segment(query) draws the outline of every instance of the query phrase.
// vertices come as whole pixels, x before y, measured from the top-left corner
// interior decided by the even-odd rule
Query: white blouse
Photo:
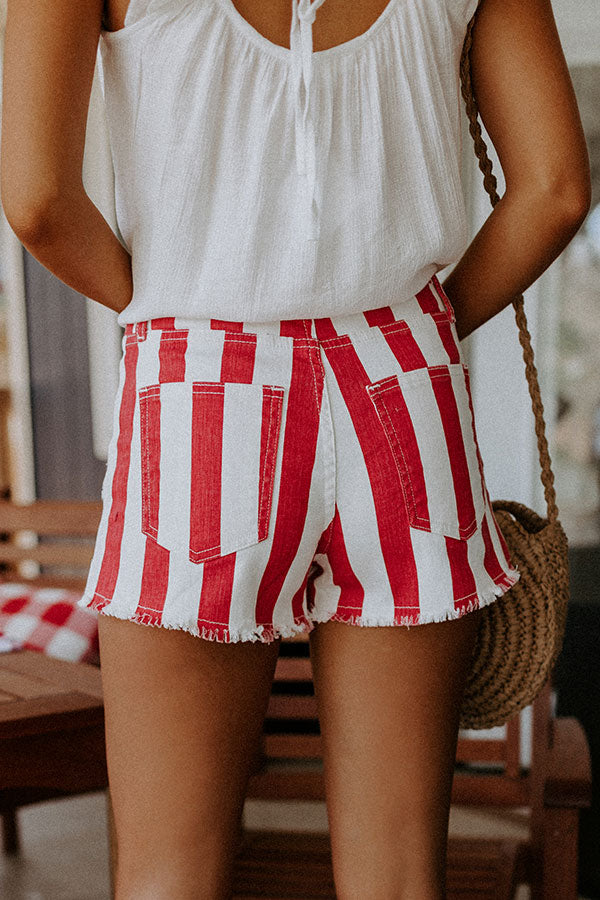
[[[231,0],[131,0],[122,30],[100,32],[100,69],[115,176],[115,205],[120,236],[132,257],[134,290],[131,302],[118,316],[120,325],[155,317],[214,318],[248,322],[348,314],[410,298],[438,271],[459,258],[468,244],[466,213],[460,178],[462,101],[460,95],[459,61],[467,26],[478,0],[390,0],[376,21],[360,36],[323,51],[312,50],[312,27],[323,0],[293,0],[289,49],[271,42],[245,20]]]

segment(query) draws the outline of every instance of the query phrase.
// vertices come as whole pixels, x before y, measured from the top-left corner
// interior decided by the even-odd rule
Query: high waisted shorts
[[[316,622],[334,620],[360,626],[407,626],[453,619],[492,602],[510,588],[519,577],[491,508],[475,429],[468,368],[461,353],[452,306],[435,275],[413,298],[355,314],[259,323],[210,319],[157,318],[126,325],[110,447],[102,490],[103,510],[85,591],[78,605],[141,624],[180,629],[214,641],[269,641],[312,630]]]

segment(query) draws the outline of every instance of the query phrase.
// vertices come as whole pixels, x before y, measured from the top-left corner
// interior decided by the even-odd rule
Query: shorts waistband
[[[230,333],[269,334],[284,338],[303,339],[316,345],[343,335],[369,331],[373,327],[386,325],[400,319],[416,304],[420,312],[429,314],[436,318],[441,317],[455,322],[454,310],[435,273],[426,284],[411,299],[394,302],[362,312],[325,317],[275,320],[268,322],[251,322],[206,318],[162,317],[126,324],[125,335],[128,342],[144,341],[150,331],[185,332],[189,330],[222,330]]]

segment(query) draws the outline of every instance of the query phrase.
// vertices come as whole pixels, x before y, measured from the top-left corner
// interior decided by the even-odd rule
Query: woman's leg
[[[116,900],[219,900],[230,896],[231,865],[236,850],[250,764],[260,739],[280,643],[240,642],[226,644],[197,637],[186,632],[142,625],[102,614],[99,618],[101,667],[104,696],[109,781],[118,841]]]
[[[444,896],[445,860],[451,788],[459,719],[459,707],[480,614],[476,611],[457,620],[414,626],[363,627],[335,621],[318,623],[310,634],[310,648],[323,743],[324,768],[337,900],[441,900]]]

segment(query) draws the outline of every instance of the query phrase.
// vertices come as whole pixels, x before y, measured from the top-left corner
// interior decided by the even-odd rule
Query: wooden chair
[[[19,853],[18,808],[32,803],[108,789],[104,728],[104,714],[100,669],[96,666],[57,659],[35,651],[26,650],[0,654],[0,809],[4,853]],[[83,590],[101,510],[97,502],[37,502],[23,507],[0,501],[0,579],[40,586],[57,586]]]
[[[531,830],[527,841],[455,839],[449,843],[448,896],[478,898],[512,898],[516,883],[524,881],[532,885],[533,900],[576,900],[578,811],[590,802],[589,750],[577,720],[551,717],[549,685],[534,705],[532,765],[525,771],[519,763],[519,719],[512,720],[501,740],[460,739],[452,800],[458,804],[501,808],[528,807]],[[20,652],[0,655],[0,808],[3,819],[4,850],[18,850],[17,809],[24,804],[91,791],[107,790],[111,878],[113,886],[117,847],[106,769],[100,673],[96,667],[53,659],[38,653]],[[325,800],[317,710],[312,681],[307,636],[283,640],[263,733],[263,746],[249,783],[248,797],[275,800]],[[101,503],[39,502],[23,507],[0,500],[0,578],[83,589],[101,511]],[[234,874],[236,900],[335,897],[328,835],[244,830]]]
[[[577,900],[577,848],[579,808],[589,804],[591,787],[589,755],[584,733],[576,719],[551,717],[551,685],[547,685],[533,707],[532,761],[528,770],[520,765],[520,717],[512,719],[501,738],[485,739],[463,735],[459,741],[453,792],[454,804],[505,809],[526,807],[529,812],[529,838],[525,840],[456,838],[449,840],[448,865],[448,898],[511,899],[518,883],[529,883],[533,900]],[[312,682],[307,636],[283,641],[263,733],[263,755],[250,780],[248,797],[274,800],[325,800],[316,701]],[[236,864],[235,877],[235,900],[255,898],[335,898],[328,835],[315,833],[244,830]]]
[[[0,578],[4,580],[17,581],[37,586],[54,586],[83,591],[93,550],[95,537],[101,514],[101,503],[97,501],[36,501],[30,504],[18,505],[3,499],[0,503]]]

